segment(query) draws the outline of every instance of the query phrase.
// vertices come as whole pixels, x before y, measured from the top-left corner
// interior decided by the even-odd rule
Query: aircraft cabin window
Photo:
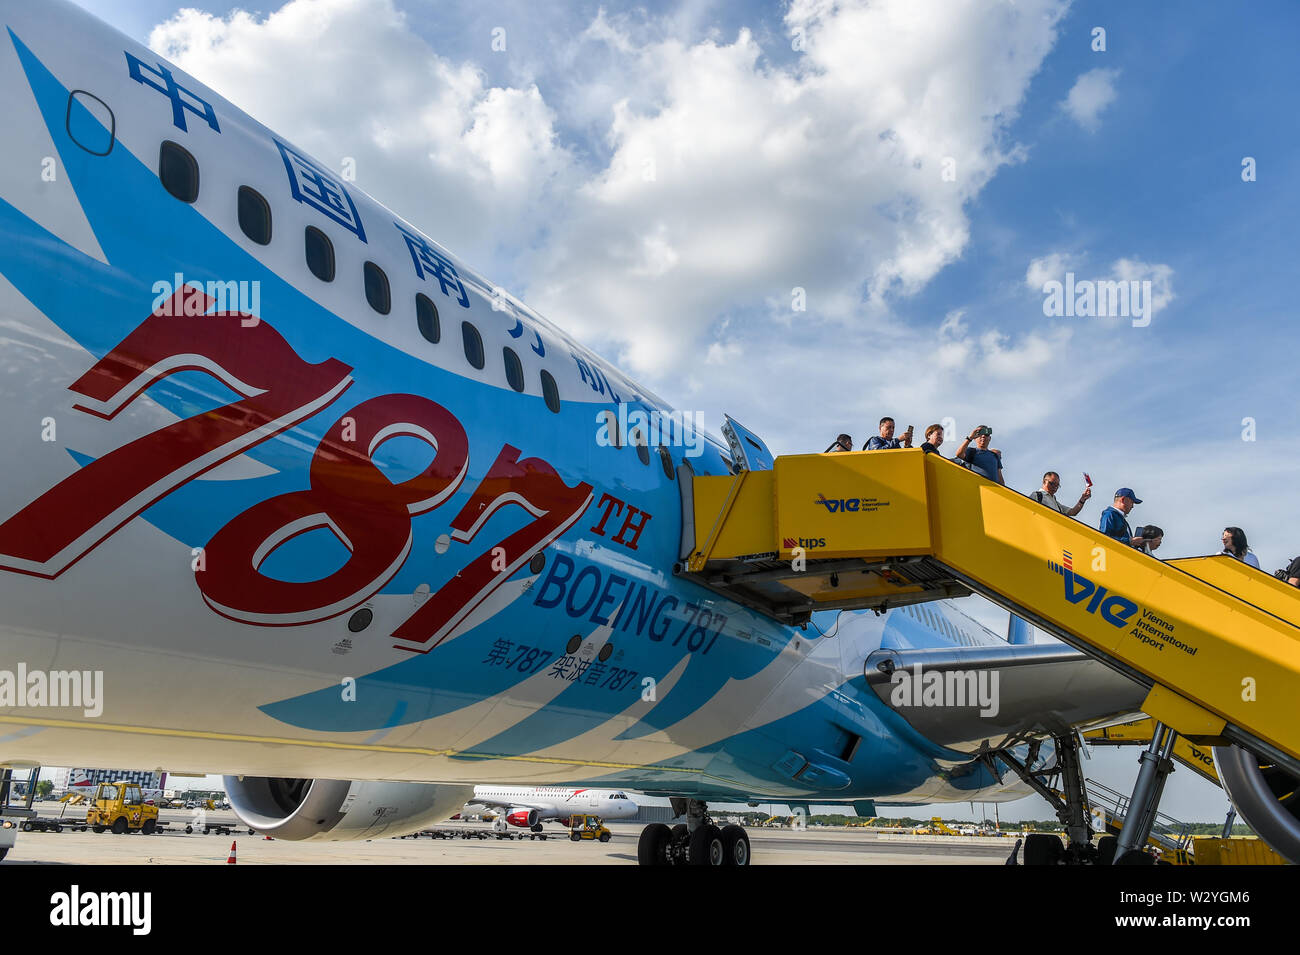
[[[389,282],[383,270],[373,262],[366,261],[363,268],[365,293],[368,302],[374,310],[380,314],[387,315],[391,310],[391,296]]]
[[[635,446],[637,455],[643,465],[649,465],[650,461],[650,456],[645,437],[639,428],[633,430],[631,434],[632,443]]]
[[[421,293],[416,295],[416,312],[418,328],[422,336],[432,344],[438,344],[440,340],[440,327],[438,311],[431,299]]]
[[[674,480],[674,472],[671,455],[665,446],[660,445],[657,450],[659,455],[664,472],[668,480]]]
[[[545,370],[540,371],[543,395],[547,406],[550,411],[559,414],[561,405],[558,392],[558,388],[552,376]]]
[[[473,367],[479,370],[483,369],[485,365],[484,347],[480,333],[474,325],[467,321],[462,323],[463,344],[466,358]]]
[[[160,148],[159,167],[159,177],[164,188],[177,199],[187,203],[193,203],[197,198],[199,190],[199,170],[197,162],[189,152],[177,143],[170,141],[163,141]]]
[[[247,186],[241,186],[238,191],[237,209],[239,226],[245,235],[252,241],[262,246],[270,243],[272,232],[272,219],[269,205],[263,196],[255,190]]]
[[[525,387],[523,368],[518,355],[508,346],[503,349],[503,356],[507,380],[511,388],[517,392],[523,392]]]
[[[335,258],[332,242],[321,230],[308,226],[305,231],[305,254],[308,267],[317,278],[324,282],[332,282],[335,276]]]

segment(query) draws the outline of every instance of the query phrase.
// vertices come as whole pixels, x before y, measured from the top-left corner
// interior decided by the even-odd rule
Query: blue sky
[[[1267,571],[1300,554],[1300,503],[1288,492],[1298,428],[1290,395],[1297,342],[1292,274],[1294,224],[1300,216],[1296,126],[1300,72],[1294,52],[1300,8],[1279,0],[1244,7],[1036,1],[980,5],[882,2],[865,11],[848,2],[619,4],[437,3],[418,0],[299,0],[248,7],[253,16],[231,19],[233,4],[155,0],[77,0],[83,6],[161,52],[327,162],[357,157],[359,184],[671,401],[716,423],[729,411],[783,452],[820,450],[841,430],[863,442],[882,413],[918,427],[951,417],[963,434],[979,422],[992,425],[1010,485],[1029,492],[1048,467],[1062,472],[1064,500],[1090,471],[1098,493],[1079,518],[1094,523],[1114,487],[1133,486],[1144,499],[1133,519],[1165,527],[1164,557],[1213,552],[1223,525],[1242,525]],[[1041,283],[1068,270],[1082,280],[1127,275],[1153,280],[1163,302],[1146,328],[1116,318],[1048,318]],[[1170,813],[1216,818],[1225,799],[1181,776],[1165,801]],[[1098,756],[1116,789],[1132,776],[1133,757]],[[300,84],[315,57],[334,73]],[[1257,181],[1242,181],[1242,158],[1254,157]],[[807,311],[791,309],[794,288],[806,291]],[[506,50],[492,50],[493,29],[505,29]],[[944,158],[955,160],[955,182],[941,179]],[[1095,27],[1105,28],[1105,52],[1093,50]]]

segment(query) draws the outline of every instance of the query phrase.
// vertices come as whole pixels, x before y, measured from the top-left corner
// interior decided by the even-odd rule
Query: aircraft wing
[[[1056,644],[899,650],[883,648],[868,656],[865,666],[865,679],[879,697],[929,741],[970,754],[1003,749],[1025,739],[1068,734],[1078,727],[1094,728],[1138,718],[1148,690],[1109,667],[1068,646]]]

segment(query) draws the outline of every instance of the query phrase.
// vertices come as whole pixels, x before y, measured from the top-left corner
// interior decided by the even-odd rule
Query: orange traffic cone
[[[236,844],[233,840],[227,862],[227,864],[236,864]]]

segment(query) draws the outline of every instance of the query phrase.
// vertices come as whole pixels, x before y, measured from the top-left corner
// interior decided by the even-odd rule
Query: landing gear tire
[[[673,832],[667,825],[660,823],[655,823],[645,827],[642,831],[638,844],[638,864],[644,866],[662,866],[672,864],[669,855],[669,850],[673,837]]]
[[[724,852],[724,865],[731,866],[748,866],[750,862],[750,842],[747,834],[743,827],[736,825],[727,825],[721,829]]]
[[[714,824],[699,825],[690,836],[688,851],[688,861],[690,865],[709,866],[720,866],[724,864],[726,856],[721,830]]]
[[[1035,833],[1027,836],[1025,841],[1023,853],[1024,865],[1060,865],[1064,854],[1064,847],[1060,838],[1054,835],[1041,833]]]
[[[127,822],[124,817],[120,817],[114,821],[111,828],[113,833],[119,835],[127,832]]]
[[[543,826],[539,821],[531,827],[530,831],[534,833],[539,833],[543,831]]]
[[[1097,847],[1098,851],[1097,862],[1098,865],[1113,865],[1118,839],[1112,835],[1105,835],[1098,840]]]

